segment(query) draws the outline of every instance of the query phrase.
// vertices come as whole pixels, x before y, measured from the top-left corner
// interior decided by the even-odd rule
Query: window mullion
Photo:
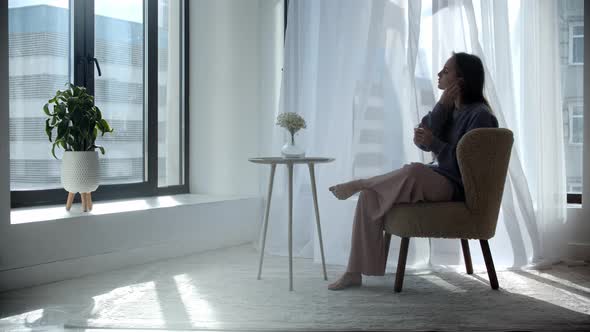
[[[85,21],[86,19],[85,14],[86,0],[70,0],[71,7],[70,24],[73,40],[71,44],[72,46],[71,58],[73,71],[73,84],[80,86],[86,86],[86,72],[87,63],[85,60]]]
[[[94,64],[95,63],[90,60],[95,57],[95,17],[94,13],[95,9],[95,0],[83,0],[85,4],[84,13],[84,52],[86,68],[86,87],[89,94],[95,95],[95,87]]]
[[[190,13],[189,0],[182,0],[183,4],[183,24],[181,28],[183,37],[182,41],[183,47],[183,54],[182,63],[183,67],[182,90],[182,94],[184,97],[184,101],[182,109],[184,116],[184,127],[182,127],[184,138],[184,153],[182,154],[184,169],[184,177],[182,183],[184,190],[188,192],[190,180],[189,153],[190,155],[190,133],[188,129],[190,125],[189,98],[189,91],[190,87],[189,80],[190,67],[189,63],[190,53],[190,38],[189,29]]]
[[[143,142],[148,145],[144,150],[147,154],[146,162],[147,170],[147,181],[151,189],[156,193],[158,182],[158,0],[144,0],[145,12],[145,35],[144,52],[145,62],[144,75],[145,89],[144,94],[145,98],[144,107],[146,108],[144,112],[144,123],[148,124],[146,129],[147,139]]]
[[[94,96],[94,65],[90,60],[94,55],[94,0],[70,0],[73,8],[71,19],[71,26],[73,29],[73,58],[72,56],[74,74],[73,72],[74,84],[80,86],[85,86],[90,94]]]

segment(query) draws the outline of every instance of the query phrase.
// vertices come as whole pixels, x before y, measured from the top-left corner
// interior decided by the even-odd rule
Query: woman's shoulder
[[[491,109],[488,104],[482,102],[479,102],[475,103],[469,104],[465,106],[466,110],[467,110],[474,115],[479,113],[486,112],[493,115],[493,113]]]
[[[487,126],[494,127],[498,127],[498,122],[496,117],[493,113],[490,107],[485,103],[475,103],[468,106],[470,107],[469,111],[470,117],[472,121],[480,124],[487,127]]]

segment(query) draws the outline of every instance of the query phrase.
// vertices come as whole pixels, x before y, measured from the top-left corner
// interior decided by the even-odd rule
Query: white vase
[[[62,161],[62,166],[61,181],[65,190],[72,193],[86,193],[95,191],[99,185],[99,170],[98,151],[66,151],[63,156]]]
[[[293,139],[287,141],[281,150],[283,157],[288,158],[303,158],[305,157],[305,153],[302,148],[299,147],[295,144]]]

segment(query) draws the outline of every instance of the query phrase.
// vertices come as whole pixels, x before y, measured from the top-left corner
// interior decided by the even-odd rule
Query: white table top
[[[314,163],[326,163],[331,162],[335,160],[334,158],[318,157],[289,158],[279,157],[260,157],[256,158],[249,158],[248,160],[251,162],[261,164],[285,164]]]

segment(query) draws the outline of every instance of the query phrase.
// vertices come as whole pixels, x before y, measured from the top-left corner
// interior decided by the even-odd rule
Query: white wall
[[[79,217],[32,223],[11,225],[8,232],[1,234],[3,261],[0,267],[0,291],[71,278],[87,274],[101,272],[172,257],[176,257],[202,251],[249,243],[256,239],[258,223],[261,217],[261,198],[245,198],[205,203],[103,215],[86,215]]]
[[[274,114],[278,99],[283,40],[283,5],[281,0],[242,1],[226,0],[202,0],[190,2],[191,22],[190,106],[191,142],[191,193],[229,194],[260,194],[259,185],[267,170],[262,166],[250,163],[246,159],[269,153],[267,130],[274,125]]]
[[[260,13],[266,13],[259,18],[259,35],[261,39],[260,52],[258,61],[260,70],[259,75],[260,78],[258,83],[259,87],[260,105],[258,115],[258,123],[261,129],[258,138],[259,155],[263,156],[278,155],[281,146],[275,146],[272,140],[272,132],[271,128],[276,127],[276,118],[278,112],[284,52],[284,2],[281,0],[261,0],[259,3]],[[269,167],[259,167],[259,184],[260,192],[266,194],[269,178]]]
[[[15,225],[10,224],[9,162],[7,144],[0,144],[0,290],[77,276],[83,274],[204,250],[250,242],[256,239],[262,211],[262,200],[259,193],[260,175],[264,173],[260,166],[248,163],[247,158],[263,154],[260,145],[264,114],[273,114],[277,91],[271,87],[276,85],[278,76],[275,71],[280,64],[276,57],[276,27],[282,34],[282,12],[276,8],[283,5],[281,0],[242,1],[220,0],[192,0],[190,4],[190,141],[190,187],[192,193],[240,195],[247,198],[215,203],[106,215]],[[0,52],[0,74],[5,75],[0,81],[0,109],[7,110],[7,49]],[[0,115],[0,140],[8,142],[8,112],[2,111]],[[8,20],[3,10],[0,31],[5,39]],[[0,8],[6,8],[6,0],[0,0]]]

